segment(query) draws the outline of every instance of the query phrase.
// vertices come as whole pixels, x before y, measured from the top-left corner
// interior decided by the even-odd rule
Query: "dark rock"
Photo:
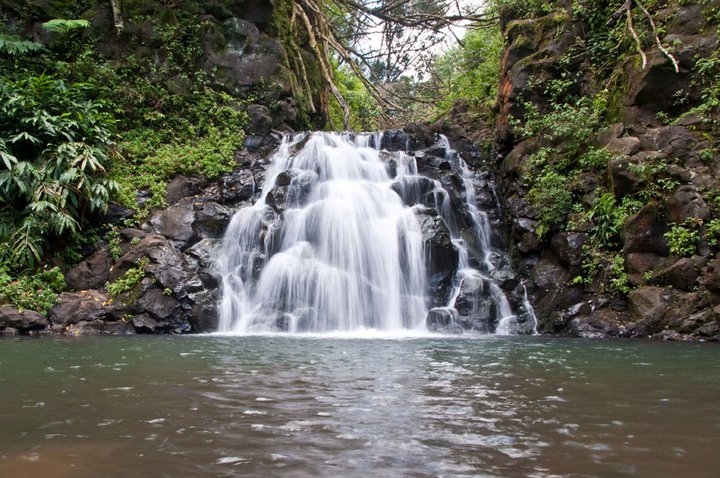
[[[656,333],[663,328],[663,319],[666,313],[675,300],[675,294],[670,290],[658,287],[641,287],[632,291],[629,296],[629,300],[630,304],[629,311],[634,320],[641,322],[648,334]]]
[[[136,332],[140,334],[149,334],[155,333],[158,325],[156,320],[146,314],[141,314],[132,318],[131,322]]]
[[[153,317],[159,320],[166,319],[172,316],[180,307],[179,302],[170,294],[156,287],[150,287],[137,301],[137,305],[143,310],[148,313]]]
[[[195,204],[195,221],[194,226],[197,237],[217,239],[221,238],[233,215],[230,209],[215,202],[208,201]]]
[[[131,321],[126,321],[121,320],[114,322],[104,322],[103,333],[105,335],[133,335],[137,333]]]
[[[46,329],[49,323],[47,318],[36,312],[28,310],[21,311],[13,307],[7,306],[0,306],[0,329],[11,328],[18,329],[22,332],[33,330],[39,330]]]
[[[653,277],[659,285],[669,285],[677,289],[690,291],[697,287],[697,280],[701,273],[702,269],[708,262],[708,257],[694,256],[692,258],[684,257],[664,268],[657,270]]]
[[[248,118],[249,116],[248,130],[254,134],[259,136],[263,136],[269,133],[271,128],[273,125],[273,120],[269,108],[263,105],[253,104],[247,107]]]
[[[177,247],[182,248],[186,247],[197,241],[192,226],[195,220],[195,214],[193,198],[185,198],[176,204],[159,212],[151,217],[150,223],[156,232],[173,242]]]
[[[103,248],[93,253],[91,256],[74,267],[65,274],[65,279],[68,289],[77,291],[82,290],[102,288],[108,280],[110,265],[110,258],[107,249]]]
[[[710,214],[710,209],[699,191],[693,185],[682,185],[675,192],[668,200],[666,206],[668,219],[672,222],[680,224],[691,218],[697,218],[703,220],[708,218]]]
[[[548,290],[566,287],[567,283],[570,278],[568,271],[558,264],[546,259],[542,259],[533,267],[532,278],[534,283],[539,289]]]
[[[606,149],[615,155],[629,157],[638,152],[641,148],[641,141],[636,137],[619,137],[607,142]]]
[[[645,279],[648,272],[653,279],[655,274],[652,271],[658,266],[663,264],[665,258],[652,253],[631,253],[626,256],[625,260],[630,282],[634,285],[642,285],[649,281]]]
[[[591,339],[596,339],[619,336],[621,330],[620,325],[621,321],[618,313],[608,308],[604,308],[592,312],[590,316],[583,316],[572,319],[569,324],[568,334],[573,336]]]
[[[663,256],[668,256],[669,250],[664,234],[666,231],[666,226],[664,222],[661,218],[658,210],[652,203],[644,207],[636,214],[628,219],[625,224],[623,232],[623,237],[624,249],[626,253],[638,252],[653,253]]]
[[[65,334],[69,336],[93,336],[102,335],[104,330],[104,326],[103,322],[99,320],[93,321],[80,321],[76,323],[69,324],[66,328]]]
[[[381,141],[381,148],[390,151],[408,151],[410,148],[410,144],[411,138],[404,130],[390,130],[384,132]]]
[[[715,292],[720,292],[720,252],[714,259],[708,264],[707,271],[701,279],[700,283],[709,290]]]
[[[462,334],[463,330],[457,322],[458,318],[457,313],[454,309],[446,307],[438,307],[430,310],[426,317],[426,326],[429,331],[456,334]]]
[[[64,293],[60,294],[58,304],[53,307],[49,314],[50,319],[53,325],[61,325],[65,326],[81,322],[91,322],[105,318],[106,310],[105,305],[108,299],[106,294],[96,290],[88,290],[75,293]]]
[[[428,289],[435,305],[443,305],[447,300],[450,286],[458,265],[459,255],[452,243],[449,232],[442,218],[434,210],[426,210],[421,212],[415,211],[422,231],[426,254],[426,265],[428,276]]]
[[[16,328],[12,327],[8,327],[0,329],[0,335],[11,337],[12,336],[16,336],[20,335],[20,331]]]
[[[219,294],[217,289],[209,289],[194,293],[189,295],[192,305],[188,315],[193,332],[209,332],[217,330],[218,324],[218,306]]]
[[[637,166],[638,162],[637,158],[628,158],[624,157],[609,161],[608,166],[612,190],[615,196],[619,198],[639,191],[642,187],[644,179],[633,166]]]
[[[256,182],[252,172],[247,170],[244,170],[225,176],[220,180],[218,187],[219,189],[216,200],[219,200],[221,203],[233,205],[243,201],[250,200],[256,191]]]
[[[551,241],[551,248],[555,255],[563,266],[568,268],[571,272],[571,275],[577,275],[580,271],[580,267],[583,261],[583,246],[587,240],[587,234],[578,232],[562,232],[555,235]]]
[[[169,183],[166,190],[166,200],[167,204],[172,205],[185,198],[196,195],[200,192],[203,182],[200,178],[188,177],[181,175],[172,179]]]

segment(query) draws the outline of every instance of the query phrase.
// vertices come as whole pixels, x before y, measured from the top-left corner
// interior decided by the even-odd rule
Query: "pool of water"
[[[605,477],[718,476],[720,465],[720,347],[710,344],[679,344],[621,341],[594,342],[541,338],[449,338],[363,339],[316,337],[149,337],[54,339],[3,339],[0,345],[0,477],[51,477],[340,476],[344,477],[467,476],[601,476]]]

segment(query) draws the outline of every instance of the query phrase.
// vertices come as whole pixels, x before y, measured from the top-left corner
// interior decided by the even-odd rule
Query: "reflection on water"
[[[477,339],[417,338],[402,340],[208,336],[204,337],[161,337],[91,338],[73,341],[12,339],[0,341],[0,476],[24,477],[227,476],[527,476],[538,477],[563,476],[716,476],[720,460],[717,448],[720,438],[720,348],[705,345],[625,342],[588,342],[531,338],[489,338]]]

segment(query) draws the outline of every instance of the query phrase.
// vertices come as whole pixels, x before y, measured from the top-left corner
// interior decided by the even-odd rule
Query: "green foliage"
[[[375,100],[357,76],[346,66],[336,66],[333,73],[337,87],[349,106],[351,114],[350,119],[350,126],[353,131],[367,131],[377,129],[377,119],[380,113],[380,110]],[[331,123],[334,125],[343,125],[343,113],[342,109],[335,98],[331,99]]]
[[[503,40],[499,27],[484,29],[472,30],[467,33],[463,40],[463,45],[449,50],[435,59],[435,73],[439,80],[440,90],[436,93],[438,97],[438,107],[442,110],[449,110],[457,99],[467,99],[479,105],[486,107],[491,107],[497,97],[498,77]]]
[[[705,238],[709,246],[713,247],[717,247],[720,243],[720,218],[716,218],[709,221],[706,225],[707,229],[706,228]]]
[[[31,41],[23,40],[17,36],[4,34],[0,34],[0,54],[8,55],[13,57],[26,55],[34,52],[38,52],[44,49],[43,45],[39,43]]]
[[[531,204],[538,210],[540,217],[540,223],[537,229],[538,237],[542,238],[554,227],[558,226],[564,221],[572,206],[572,194],[568,187],[568,182],[567,178],[551,170],[546,170],[536,181],[530,189],[527,197]]]
[[[7,78],[0,79],[0,193],[4,204],[0,212],[0,238],[11,243],[8,258],[17,269],[33,267],[40,262],[49,239],[80,230],[85,213],[106,209],[111,193],[116,190],[116,184],[104,176],[108,150],[111,146],[112,119],[96,103],[88,99],[86,86],[77,84],[68,85],[63,81],[40,75],[15,80]]]
[[[698,241],[700,237],[697,227],[700,223],[697,220],[690,219],[682,224],[672,224],[671,228],[664,235],[668,243],[671,253],[683,256],[690,256],[695,253]]]
[[[635,213],[642,207],[643,202],[627,197],[619,205],[613,194],[609,193],[604,193],[597,198],[587,217],[592,221],[593,225],[590,235],[594,244],[600,247],[611,248],[620,244],[620,234],[625,223],[629,216]]]
[[[90,25],[89,21],[80,19],[53,19],[42,24],[42,28],[49,32],[63,34],[73,31],[88,28]]]
[[[7,266],[3,265],[0,268],[0,304],[8,304],[22,310],[26,309],[35,311],[45,315],[57,302],[57,295],[65,289],[64,276],[58,267],[32,274],[24,274],[16,277],[12,276]]]
[[[109,297],[113,299],[119,297],[122,293],[131,291],[146,277],[146,269],[150,262],[148,258],[144,257],[137,262],[136,267],[130,269],[121,277],[112,282],[108,283],[106,287]]]

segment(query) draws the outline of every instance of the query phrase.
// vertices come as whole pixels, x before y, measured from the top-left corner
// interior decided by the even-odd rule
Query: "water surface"
[[[716,476],[720,465],[720,349],[713,345],[640,342],[592,342],[537,338],[417,338],[397,340],[301,337],[138,337],[59,339],[9,339],[0,341],[0,477],[51,477],[340,476],[346,477],[455,476],[601,476],[605,477]]]

